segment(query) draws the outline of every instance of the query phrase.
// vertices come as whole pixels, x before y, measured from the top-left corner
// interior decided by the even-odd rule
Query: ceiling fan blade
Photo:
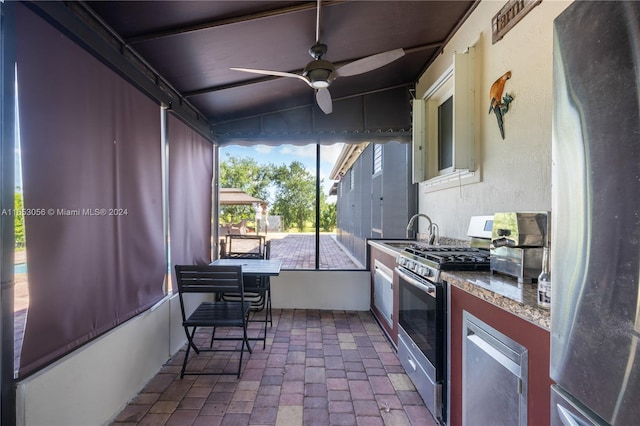
[[[316,101],[320,109],[326,114],[332,113],[332,100],[330,92],[327,88],[321,88],[316,91]]]
[[[310,86],[309,80],[305,77],[299,74],[285,72],[266,70],[254,69],[231,67],[230,69],[232,70],[245,72],[264,75],[283,77],[290,77],[297,78],[302,80]]]
[[[400,48],[366,57],[346,64],[335,70],[336,77],[340,77],[351,76],[365,73],[384,66],[400,58],[405,55],[404,49]]]

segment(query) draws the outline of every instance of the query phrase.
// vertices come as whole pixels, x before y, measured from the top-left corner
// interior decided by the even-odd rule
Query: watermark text
[[[3,209],[0,211],[0,215],[5,216],[127,216],[130,211],[126,208],[76,208],[72,209],[64,208],[29,208],[27,209]]]

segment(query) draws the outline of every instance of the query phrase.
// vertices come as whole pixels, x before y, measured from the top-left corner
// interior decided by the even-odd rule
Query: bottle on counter
[[[549,247],[545,246],[543,249],[542,270],[538,278],[537,288],[538,294],[538,307],[545,309],[550,309],[551,303],[551,287],[550,258]]]

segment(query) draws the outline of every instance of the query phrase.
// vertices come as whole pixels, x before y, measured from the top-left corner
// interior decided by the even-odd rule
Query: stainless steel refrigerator
[[[552,283],[551,378],[557,383],[552,387],[551,408],[551,424],[580,426],[593,424],[640,425],[640,135],[640,2],[574,2],[554,20],[553,115],[553,138]]]

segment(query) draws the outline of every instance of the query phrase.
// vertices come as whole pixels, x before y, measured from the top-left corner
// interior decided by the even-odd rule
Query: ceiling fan
[[[315,98],[320,109],[326,114],[330,114],[332,110],[332,100],[328,87],[336,78],[352,76],[369,72],[384,66],[402,57],[405,53],[402,48],[391,50],[363,58],[338,67],[323,58],[327,51],[327,45],[320,42],[320,20],[321,0],[317,1],[316,29],[316,43],[310,47],[309,53],[314,59],[305,66],[302,74],[267,70],[232,67],[233,70],[265,75],[297,78],[303,81],[316,91]]]

